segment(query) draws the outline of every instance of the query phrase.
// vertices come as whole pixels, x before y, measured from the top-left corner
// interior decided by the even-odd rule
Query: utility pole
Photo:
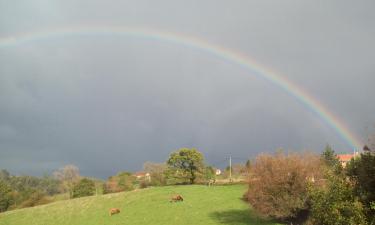
[[[231,155],[229,158],[229,181],[232,182],[232,164]]]

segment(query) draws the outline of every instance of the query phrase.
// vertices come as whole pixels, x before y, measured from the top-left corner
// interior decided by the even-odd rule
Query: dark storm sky
[[[167,42],[129,37],[91,35],[85,36],[46,39],[0,49],[0,168],[6,168],[13,173],[40,175],[54,170],[66,164],[76,164],[84,175],[105,177],[122,170],[140,170],[144,161],[165,162],[170,152],[181,147],[196,147],[204,153],[208,162],[215,165],[229,155],[243,160],[264,151],[271,152],[278,148],[297,151],[308,150],[320,152],[328,142],[339,152],[352,152],[350,146],[319,117],[278,87],[259,78],[244,68],[202,51]],[[76,26],[87,27],[97,26],[146,27],[162,31],[169,31],[203,38],[207,41],[242,53],[288,78],[315,98],[343,121],[352,132],[364,139],[369,125],[375,122],[375,106],[371,97],[375,95],[375,18],[373,1],[293,1],[289,0],[227,1],[63,1],[12,1],[0,0],[0,39],[35,32]]]

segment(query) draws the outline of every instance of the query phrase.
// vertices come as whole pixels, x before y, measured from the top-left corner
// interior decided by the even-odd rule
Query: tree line
[[[364,152],[353,158],[343,167],[332,147],[327,146],[321,154],[304,152],[300,153],[286,153],[280,150],[273,154],[260,154],[254,160],[228,168],[223,177],[227,176],[229,169],[232,174],[246,176],[248,185],[244,198],[259,215],[292,224],[342,225],[346,224],[367,225],[375,224],[375,153],[366,146]],[[202,153],[193,148],[181,148],[171,153],[165,163],[145,162],[143,168],[144,172],[140,178],[131,172],[123,171],[111,176],[105,181],[80,176],[78,167],[72,165],[68,165],[56,171],[50,176],[39,177],[23,176],[12,176],[5,170],[0,170],[0,211],[43,204],[53,201],[53,196],[64,194],[70,198],[74,198],[99,194],[104,194],[125,191],[152,186],[158,186],[182,184],[201,184],[216,179],[215,169],[207,164]]]
[[[40,177],[11,175],[7,170],[0,170],[0,212],[6,211],[12,209],[28,207],[49,203],[56,200],[61,199],[73,198],[126,191],[130,191],[139,188],[145,188],[149,186],[159,186],[181,184],[205,183],[215,178],[215,172],[213,166],[207,166],[202,153],[193,148],[183,148],[171,153],[165,163],[145,162],[143,166],[144,173],[142,177],[138,178],[136,174],[126,171],[121,171],[105,180],[85,177],[81,176],[78,167],[73,165],[67,165],[55,171],[51,175]],[[242,172],[240,164],[233,167],[238,173]]]

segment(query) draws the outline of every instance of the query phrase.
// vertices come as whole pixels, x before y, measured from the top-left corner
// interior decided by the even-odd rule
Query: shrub
[[[311,188],[310,192],[311,196],[311,220],[312,224],[317,225],[362,225],[366,224],[366,220],[365,216],[363,212],[363,206],[353,195],[352,187],[350,185],[346,180],[336,176],[329,176],[326,187],[315,188]]]
[[[328,144],[323,152],[322,151],[321,158],[328,170],[331,170],[335,175],[339,176],[343,176],[343,168],[340,161],[335,152]]]
[[[375,154],[370,152],[366,153],[362,153],[359,157],[351,160],[347,167],[347,173],[354,185],[354,192],[355,194],[363,204],[365,208],[365,212],[369,221],[375,220],[375,211],[372,207],[373,202],[375,202]]]
[[[255,210],[262,215],[285,221],[293,220],[302,212],[308,209],[308,185],[317,185],[321,179],[321,162],[319,156],[308,154],[290,154],[286,155],[280,152],[274,155],[263,154],[258,156],[251,168],[251,175],[249,183],[249,188],[247,194],[247,198]]]
[[[20,208],[31,207],[44,204],[47,204],[53,201],[47,197],[43,192],[39,191],[34,191],[29,195],[28,199],[27,199],[21,203]]]
[[[140,180],[139,187],[139,188],[144,189],[142,188],[146,188],[150,186],[151,186],[150,182],[143,180],[141,182]]]
[[[72,197],[75,198],[87,196],[91,196],[95,194],[95,183],[91,180],[86,178],[82,178],[78,183],[74,185],[72,193]]]
[[[114,193],[124,191],[129,191],[134,189],[135,181],[136,183],[136,178],[133,176],[128,172],[120,172],[115,176],[109,177],[107,182],[104,184],[103,188],[103,192],[104,194],[109,193]]]
[[[12,191],[10,187],[4,182],[0,180],[0,212],[4,212],[5,211],[9,208],[12,203],[13,200],[12,195]]]

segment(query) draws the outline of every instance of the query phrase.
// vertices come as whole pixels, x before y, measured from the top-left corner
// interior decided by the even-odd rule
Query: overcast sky
[[[339,152],[352,152],[351,147],[319,117],[278,87],[256,76],[244,68],[202,51],[173,43],[130,37],[92,35],[46,39],[0,49],[0,168],[5,168],[13,173],[39,175],[50,172],[66,164],[76,164],[84,175],[104,178],[122,170],[139,171],[145,161],[164,162],[170,152],[181,147],[195,147],[204,153],[208,162],[219,167],[225,167],[223,161],[229,154],[242,161],[261,152],[271,152],[279,148],[296,151],[309,150],[319,153],[328,142]],[[375,96],[375,26],[374,1],[303,1],[299,0],[187,1],[81,1],[26,0],[22,1],[0,0],[0,38],[18,36],[23,34],[75,26],[88,27],[96,26],[143,27],[195,36],[217,45],[241,52],[289,79],[314,97],[342,120],[353,133],[364,139],[366,135],[366,127],[375,123],[375,105],[372,96]]]

